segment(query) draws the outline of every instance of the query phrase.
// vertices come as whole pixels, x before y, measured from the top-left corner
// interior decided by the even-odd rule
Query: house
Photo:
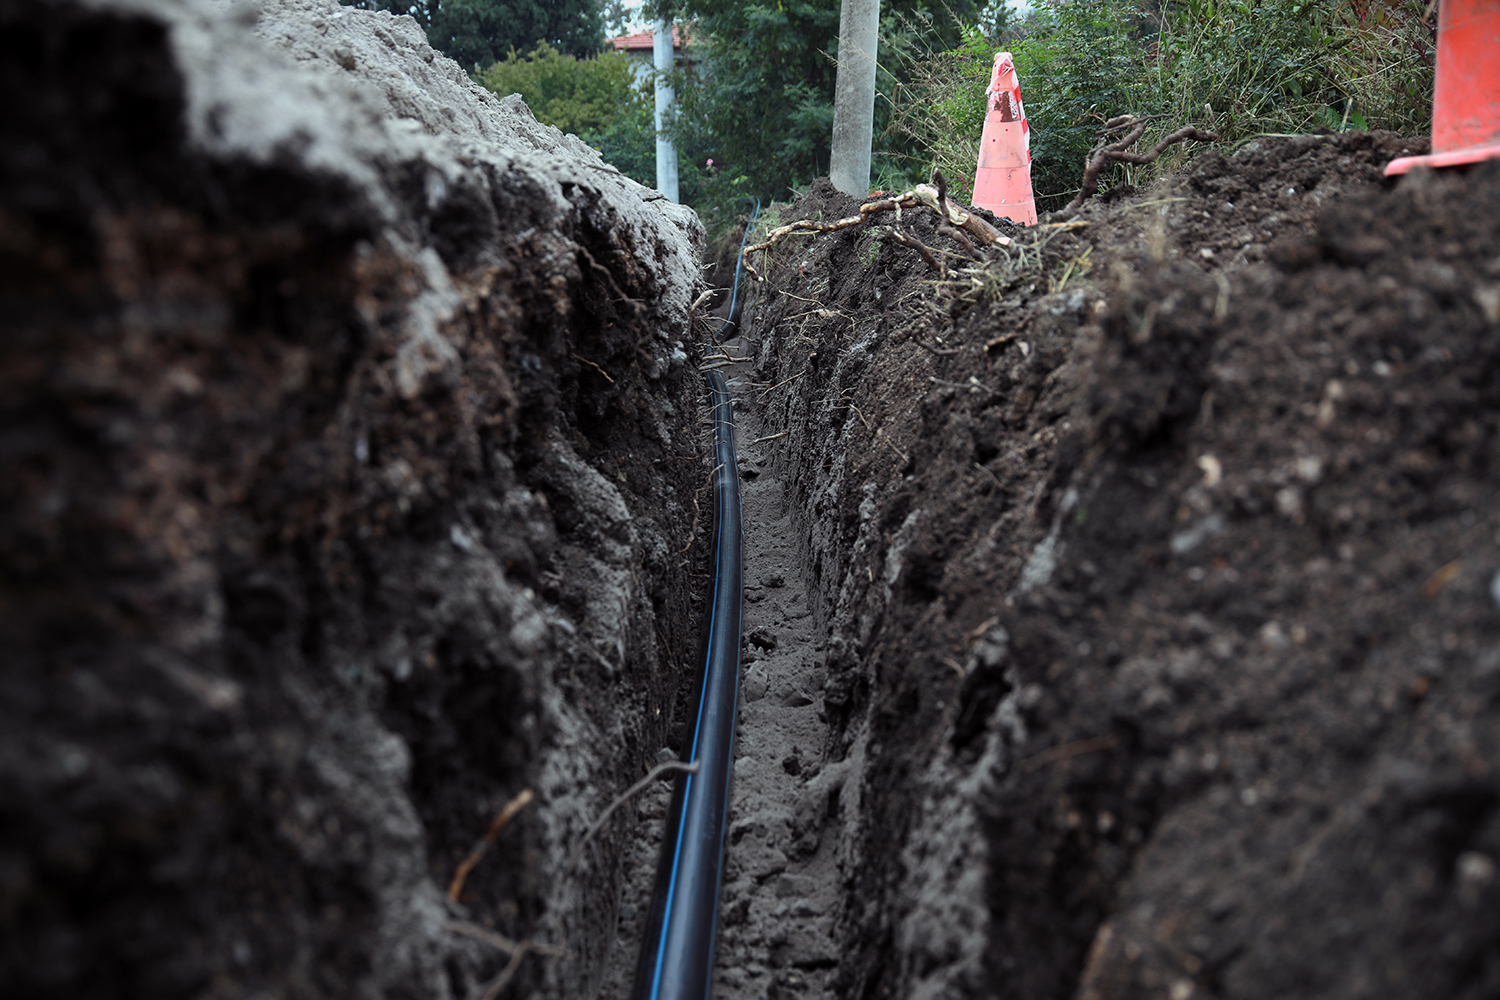
[[[608,43],[616,51],[623,53],[632,60],[632,67],[638,81],[642,81],[649,76],[654,67],[654,41],[652,32],[648,30],[633,34],[609,39]],[[685,50],[683,33],[678,25],[674,24],[672,28],[672,36],[675,67],[682,68],[691,58]]]

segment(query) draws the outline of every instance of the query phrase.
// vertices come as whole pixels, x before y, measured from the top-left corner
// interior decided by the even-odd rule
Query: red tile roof
[[[622,51],[653,50],[654,46],[653,34],[649,31],[615,38],[608,40],[614,49]],[[672,27],[672,37],[674,49],[681,49],[682,43],[679,28],[675,23]]]

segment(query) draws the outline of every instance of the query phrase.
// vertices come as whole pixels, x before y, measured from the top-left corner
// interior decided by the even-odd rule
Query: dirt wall
[[[842,962],[828,995],[847,997],[1484,996],[1496,989],[1496,747],[1500,725],[1489,689],[1500,630],[1493,376],[1497,338],[1494,167],[1384,181],[1383,163],[1422,144],[1384,134],[1264,139],[1236,151],[1210,151],[1151,191],[1118,188],[1072,220],[1053,219],[978,263],[922,215],[784,244],[756,262],[767,278],[748,312],[760,347],[754,385],[779,386],[761,414],[773,468],[790,482],[806,577],[826,638],[827,759],[848,771],[829,808],[807,810],[840,845]],[[817,185],[778,219],[846,217],[853,203]],[[950,270],[940,276],[884,227],[896,225],[936,250]]]
[[[579,141],[538,125],[518,100],[497,101],[429,47],[415,22],[314,0],[220,5],[162,2],[10,3],[0,4],[0,72],[15,103],[0,125],[0,563],[0,625],[6,665],[0,679],[0,982],[8,996],[473,996],[510,961],[504,937],[570,950],[523,960],[515,987],[537,996],[588,996],[614,925],[621,818],[570,861],[586,826],[663,746],[680,674],[695,638],[686,561],[700,477],[696,350],[684,337],[703,235],[695,217],[618,174]],[[504,805],[527,788],[535,795],[449,900],[449,879]]]

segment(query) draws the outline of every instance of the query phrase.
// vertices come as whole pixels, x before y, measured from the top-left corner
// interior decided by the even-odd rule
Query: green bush
[[[618,51],[583,59],[564,54],[544,43],[523,55],[512,49],[505,60],[495,63],[476,77],[482,85],[499,96],[520,93],[537,120],[573,134],[598,147],[595,138],[628,132],[642,121],[647,133],[643,142],[649,142],[654,164],[654,136],[650,135],[652,99],[635,76],[629,58]]]
[[[1151,119],[1137,148],[1144,150],[1168,132],[1189,123],[1219,133],[1228,146],[1254,135],[1301,133],[1312,129],[1385,128],[1411,133],[1425,132],[1431,93],[1430,32],[1422,23],[1422,0],[1362,0],[1352,3],[1305,0],[1174,0],[1147,6],[1115,0],[1043,0],[1023,27],[1004,40],[971,32],[958,47],[913,56],[905,67],[884,142],[915,149],[905,155],[943,169],[959,194],[970,196],[992,56],[1001,45],[1013,51],[1031,130],[1032,178],[1039,210],[1057,209],[1073,197],[1104,120],[1127,112]],[[1179,145],[1155,165],[1107,170],[1103,188],[1126,179],[1138,183],[1180,163],[1192,151]]]
[[[829,169],[840,6],[838,0],[682,0],[675,13],[693,17],[703,59],[676,89],[681,108],[672,129],[696,170],[711,156],[719,169],[716,182],[731,202],[748,193],[766,200],[784,198]],[[978,14],[976,0],[893,0],[881,22],[877,60],[883,68],[901,62],[900,55],[922,41],[932,47],[958,42],[961,22]],[[877,148],[872,166],[874,184],[891,187],[910,180],[906,161]],[[883,128],[892,106],[890,98],[894,78],[889,71],[877,73],[876,130]]]
[[[1144,79],[1141,41],[1134,37],[1143,18],[1128,6],[1065,0],[1036,8],[1024,26],[1012,27],[1009,38],[995,39],[972,30],[960,46],[946,51],[916,55],[901,69],[904,80],[896,89],[895,106],[882,140],[897,149],[904,141],[925,171],[940,167],[957,195],[970,199],[986,109],[986,95],[995,53],[1003,46],[1013,53],[1029,125],[1033,186],[1039,210],[1061,207],[1077,190],[1084,160],[1096,142],[1098,128],[1106,119],[1132,109],[1149,114],[1154,103]]]

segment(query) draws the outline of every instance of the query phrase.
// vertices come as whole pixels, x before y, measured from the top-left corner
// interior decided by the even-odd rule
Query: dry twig
[[[1171,145],[1188,140],[1219,141],[1219,134],[1202,131],[1192,126],[1186,126],[1166,136],[1144,154],[1128,152],[1128,148],[1145,133],[1146,120],[1132,115],[1122,115],[1105,122],[1104,135],[1126,129],[1125,136],[1113,142],[1103,142],[1093,150],[1086,165],[1082,185],[1077,195],[1061,212],[1065,216],[1073,214],[1097,191],[1099,175],[1106,164],[1113,160],[1141,164],[1153,162]]]

